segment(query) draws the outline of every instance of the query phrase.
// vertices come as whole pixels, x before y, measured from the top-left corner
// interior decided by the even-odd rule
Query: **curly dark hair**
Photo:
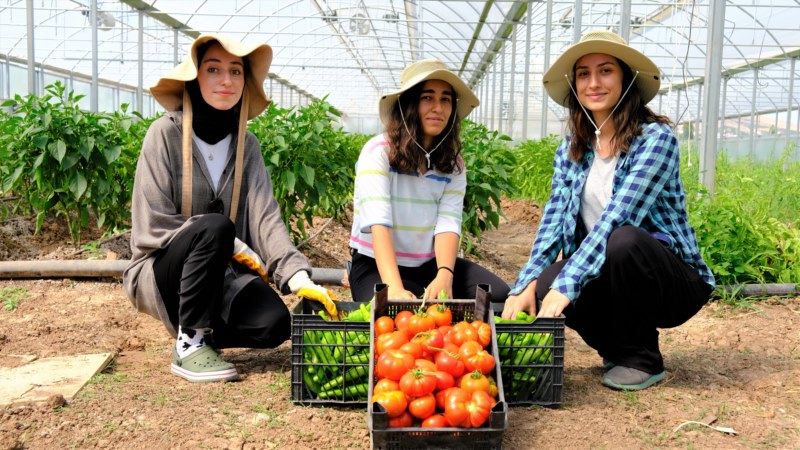
[[[672,125],[671,120],[666,116],[657,114],[645,105],[639,90],[635,88],[631,88],[621,101],[611,119],[617,131],[612,138],[613,145],[618,149],[619,153],[626,153],[634,139],[642,134],[642,124],[655,122]],[[595,138],[595,129],[591,122],[586,116],[576,96],[570,92],[567,101],[569,112],[569,127],[572,137],[570,145],[569,158],[575,161],[581,161],[586,152],[587,144]],[[624,91],[633,80],[633,72],[627,64],[619,59],[615,58],[623,72],[622,86]],[[572,74],[572,89],[576,89],[575,81],[576,77],[574,64]]]
[[[391,166],[402,173],[416,173],[421,165],[428,165],[424,152],[418,148],[415,142],[424,142],[424,132],[418,112],[419,101],[424,82],[421,82],[409,89],[401,95],[393,107],[390,122],[385,129],[390,144],[389,161]],[[460,121],[457,117],[457,98],[454,98],[452,111],[446,127],[444,132],[433,139],[431,149],[439,145],[438,149],[430,154],[431,166],[442,173],[452,173],[463,170],[463,163],[461,158],[462,146],[460,138]],[[403,120],[403,116],[408,127],[407,131]],[[403,109],[402,116],[400,110],[401,105]]]

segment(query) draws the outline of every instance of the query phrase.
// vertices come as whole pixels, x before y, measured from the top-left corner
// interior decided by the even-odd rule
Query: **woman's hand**
[[[405,289],[402,284],[396,285],[388,284],[388,299],[397,300],[416,300],[417,298],[413,293]]]
[[[570,299],[560,292],[556,290],[551,289],[543,300],[541,308],[537,317],[559,317],[563,311],[570,303]]]
[[[453,295],[452,290],[453,274],[445,270],[439,270],[436,276],[426,288],[423,298],[428,299],[438,299],[442,289],[446,292],[448,299],[452,299]]]
[[[502,318],[507,319],[516,319],[518,313],[524,311],[533,316],[536,316],[535,292],[536,282],[534,279],[519,295],[512,295],[507,298],[505,302],[502,314]]]

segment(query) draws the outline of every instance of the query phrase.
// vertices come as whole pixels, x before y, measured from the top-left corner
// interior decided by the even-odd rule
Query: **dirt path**
[[[204,385],[187,383],[169,374],[170,338],[155,319],[135,313],[117,280],[0,280],[0,289],[22,288],[27,295],[13,312],[0,308],[0,364],[9,365],[14,359],[9,355],[30,354],[41,357],[110,351],[118,354],[115,363],[83,389],[69,405],[14,406],[0,411],[0,449],[105,448],[159,448],[314,449],[370,448],[365,409],[302,407],[291,402],[291,348],[288,342],[273,350],[227,349],[226,356],[244,374],[240,382]],[[509,409],[509,427],[504,436],[504,448],[800,448],[800,299],[771,299],[737,310],[717,302],[707,305],[696,317],[677,329],[663,330],[661,339],[668,379],[656,387],[637,393],[621,393],[601,387],[600,358],[569,329],[566,334],[563,404],[561,408],[517,407]],[[481,248],[482,262],[511,282],[529,253],[538,209],[528,204],[510,203],[505,206],[509,219],[498,231],[487,233]],[[347,228],[338,224],[327,229],[305,250],[317,267],[336,267],[346,255]],[[697,425],[678,426],[687,421],[713,421],[712,425],[736,430],[735,436]],[[297,299],[288,295],[285,300],[292,306]]]

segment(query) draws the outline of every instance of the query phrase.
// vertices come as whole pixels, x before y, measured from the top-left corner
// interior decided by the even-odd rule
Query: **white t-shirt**
[[[461,233],[463,200],[466,192],[466,170],[449,174],[430,169],[426,173],[402,174],[390,167],[388,155],[390,145],[383,134],[372,138],[363,148],[356,165],[356,177],[354,195],[354,216],[349,245],[360,253],[374,258],[371,230],[371,225],[382,225],[392,228],[393,239],[398,265],[406,267],[418,267],[434,257],[434,235],[445,232]]]
[[[613,178],[617,162],[619,158],[616,153],[608,158],[601,158],[595,154],[583,191],[582,196],[580,210],[581,217],[585,225],[587,233],[592,229],[599,219],[606,207],[613,193]]]
[[[210,144],[204,141],[196,135],[193,130],[193,139],[204,157],[203,159],[206,164],[215,192],[218,192],[219,184],[221,176],[227,161],[232,135],[230,134],[215,144]]]

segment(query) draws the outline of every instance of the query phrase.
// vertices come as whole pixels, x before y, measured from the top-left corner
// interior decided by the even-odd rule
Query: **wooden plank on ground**
[[[30,361],[24,364],[11,367],[0,367],[0,407],[18,404],[42,403],[48,400],[52,395],[61,395],[66,401],[70,401],[93,376],[103,370],[113,358],[113,353],[74,355],[36,359],[29,356]]]

